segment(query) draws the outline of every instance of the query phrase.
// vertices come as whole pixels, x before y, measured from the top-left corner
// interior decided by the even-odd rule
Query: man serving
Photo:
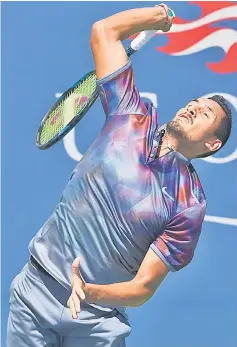
[[[166,5],[160,5],[153,8],[134,9],[119,13],[95,23],[92,28],[91,43],[96,69],[100,97],[106,117],[105,123],[99,135],[77,166],[62,195],[62,199],[53,213],[30,243],[30,261],[11,284],[11,307],[8,326],[8,347],[43,346],[56,346],[69,347],[84,346],[123,347],[130,330],[125,308],[141,305],[150,299],[170,271],[178,271],[190,263],[199,238],[206,208],[206,199],[198,176],[190,162],[192,159],[213,154],[223,146],[229,137],[231,128],[231,112],[224,98],[217,96],[208,99],[200,98],[192,100],[180,110],[167,125],[161,125],[154,106],[143,102],[135,85],[131,62],[127,56],[121,41],[133,34],[145,30],[157,30],[168,31],[173,24]],[[73,262],[73,277],[71,283],[71,266]]]

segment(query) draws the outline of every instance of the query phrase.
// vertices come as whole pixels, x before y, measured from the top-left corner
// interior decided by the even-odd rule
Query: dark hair
[[[214,95],[214,96],[207,98],[214,101],[219,104],[224,111],[226,116],[226,117],[223,118],[219,127],[215,132],[215,134],[220,141],[221,139],[222,145],[219,149],[215,151],[210,151],[199,155],[195,158],[204,158],[212,155],[216,153],[224,146],[228,139],[230,135],[232,126],[232,113],[229,105],[227,101],[223,96],[219,95]]]

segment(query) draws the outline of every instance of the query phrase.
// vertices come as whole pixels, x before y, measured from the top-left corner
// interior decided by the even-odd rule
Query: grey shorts
[[[70,293],[50,276],[36,268],[30,261],[14,279],[10,288],[10,311],[8,320],[7,347],[98,347],[125,347],[125,338],[130,334],[131,330],[130,326],[126,318],[116,310],[109,312],[102,311],[87,304],[83,303],[81,312],[76,320],[72,319],[70,312],[66,305]]]

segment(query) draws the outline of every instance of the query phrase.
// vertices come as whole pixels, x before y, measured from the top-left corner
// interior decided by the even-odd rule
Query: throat
[[[161,137],[160,142],[158,146],[157,155],[157,157],[161,157],[167,154],[172,151],[175,152],[176,150],[166,134]]]

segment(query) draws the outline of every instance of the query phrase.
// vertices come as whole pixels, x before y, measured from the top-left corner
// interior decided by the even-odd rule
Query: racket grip
[[[126,52],[128,56],[129,57],[136,52],[146,44],[154,35],[157,31],[158,30],[149,30],[141,32],[133,41],[132,41],[130,45],[127,49]]]

